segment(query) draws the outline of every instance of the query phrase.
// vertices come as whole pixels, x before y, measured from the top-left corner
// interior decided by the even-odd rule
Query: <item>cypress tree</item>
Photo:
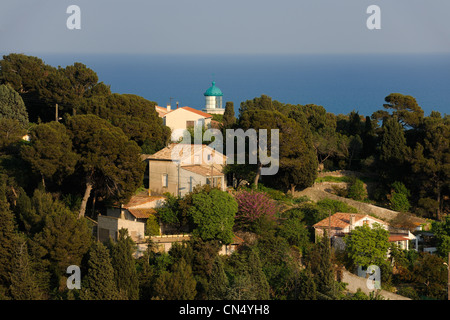
[[[252,282],[252,286],[255,292],[255,298],[258,299],[265,300],[269,299],[269,291],[270,287],[266,277],[262,269],[262,265],[258,254],[255,250],[251,250],[248,259],[248,269],[250,278]]]
[[[226,298],[228,283],[229,285],[228,279],[226,275],[224,270],[224,266],[222,260],[218,255],[214,261],[212,271],[210,278],[208,290],[208,298],[212,300],[221,300]]]
[[[334,273],[331,261],[331,249],[329,243],[329,239],[326,232],[320,242],[315,245],[310,257],[310,264],[311,270],[314,275],[314,278],[318,292],[324,295],[329,296],[333,296],[334,277]]]
[[[299,277],[298,290],[297,297],[296,298],[300,300],[316,300],[317,298],[317,292],[316,285],[313,279],[313,276],[309,267],[308,267],[300,273]]]
[[[187,264],[183,258],[172,266],[172,272],[164,271],[157,280],[155,284],[155,296],[164,300],[190,300],[194,299],[197,293],[196,288],[197,283],[193,276],[191,266]]]
[[[9,204],[6,198],[5,193],[5,184],[0,182],[0,286],[6,288],[10,286],[10,273],[12,272],[13,268],[12,262],[15,250],[15,246],[17,238],[15,220],[14,215],[10,209]]]
[[[405,172],[404,165],[410,150],[406,143],[406,140],[402,125],[398,121],[396,117],[387,118],[383,123],[383,132],[380,147],[380,160],[382,164],[381,170],[385,178],[394,178],[394,181],[399,180],[403,177]]]
[[[117,300],[119,296],[116,284],[114,280],[114,270],[112,266],[111,259],[107,249],[101,242],[95,242],[92,246],[89,252],[88,268],[87,275],[82,284],[80,298],[84,300]]]
[[[234,103],[232,102],[226,102],[225,109],[225,111],[223,115],[223,124],[224,128],[231,128],[236,122],[234,107]]]
[[[26,243],[24,239],[23,242],[16,244],[16,249],[15,254],[12,261],[13,269],[11,273],[11,296],[16,300],[38,300],[42,299],[42,294],[38,286],[35,275],[32,269]]]
[[[118,289],[128,300],[135,300],[139,299],[139,286],[138,277],[133,256],[133,241],[128,235],[127,229],[121,229],[119,232],[119,237],[117,243],[112,248],[111,254],[112,258],[112,263],[114,270],[114,278]]]

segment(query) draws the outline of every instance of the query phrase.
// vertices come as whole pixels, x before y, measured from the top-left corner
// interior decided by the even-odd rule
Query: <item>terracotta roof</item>
[[[354,222],[356,222],[364,218],[365,217],[369,217],[374,220],[382,224],[386,224],[387,223],[383,221],[372,217],[365,214],[345,213],[336,213],[332,215],[330,219],[328,217],[320,221],[313,225],[313,227],[318,227],[327,228],[330,224],[332,228],[343,229],[349,226],[350,224],[350,215],[354,215],[355,219]]]
[[[141,155],[141,159],[144,160],[150,159],[163,160],[172,160],[172,152],[174,147],[179,144],[173,143],[170,144],[170,145],[163,149],[151,155]],[[211,148],[206,145],[202,145],[202,151],[206,148],[211,150],[212,152],[213,150],[215,154],[220,155],[220,152],[217,151]],[[196,151],[194,146],[196,145],[192,144],[188,146],[192,147],[191,148],[191,155],[193,155]],[[183,148],[180,148],[180,152],[181,156],[180,156],[183,160]],[[222,155],[224,159],[224,163],[226,160],[226,156]]]
[[[390,235],[388,241],[390,242],[401,241],[408,240],[410,239],[402,235]]]
[[[182,169],[198,174],[204,176],[211,176],[211,170],[213,175],[214,176],[221,176],[225,175],[221,172],[215,169],[214,168],[212,171],[210,166],[200,165],[192,165],[190,166],[181,166]]]
[[[155,209],[151,208],[145,209],[141,209],[129,208],[127,209],[134,217],[139,218],[148,218],[152,215],[156,213]]]
[[[179,109],[183,109],[187,111],[192,112],[204,117],[205,118],[212,118],[212,115],[196,109],[189,107],[185,106],[177,109],[172,110],[172,111],[166,113],[170,113],[174,112]]]
[[[162,107],[158,106],[155,106],[155,110],[156,110],[160,118],[161,117],[162,117],[170,111],[167,111],[167,108]]]
[[[164,199],[166,198],[162,196],[150,196],[148,195],[148,191],[144,191],[142,192],[137,194],[131,197],[130,201],[126,204],[123,205],[123,208],[127,209],[157,200]]]

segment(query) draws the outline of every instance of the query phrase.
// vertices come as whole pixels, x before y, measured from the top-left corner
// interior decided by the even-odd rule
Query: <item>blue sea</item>
[[[110,85],[113,92],[137,94],[164,106],[172,100],[173,106],[177,100],[180,106],[188,106],[199,109],[204,107],[204,93],[214,80],[224,94],[223,101],[233,101],[237,112],[241,102],[265,94],[280,102],[294,104],[315,104],[324,106],[328,112],[347,114],[353,110],[357,111],[362,115],[370,115],[375,111],[383,108],[384,98],[391,93],[397,92],[415,97],[427,116],[433,110],[450,115],[450,54],[403,55],[235,55],[79,55],[35,54],[48,64],[61,67],[78,62],[82,62],[97,72],[100,81]]]

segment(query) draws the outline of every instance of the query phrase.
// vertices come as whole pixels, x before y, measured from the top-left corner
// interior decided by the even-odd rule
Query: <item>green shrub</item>
[[[160,234],[160,226],[157,219],[154,215],[150,215],[150,216],[147,220],[145,228],[145,235],[152,236],[159,236]]]
[[[363,181],[357,178],[352,178],[350,185],[348,189],[348,198],[350,198],[354,200],[361,201],[365,200],[367,197],[367,192],[365,187]]]
[[[327,213],[330,209],[332,214],[339,212],[353,213],[357,213],[357,209],[341,201],[340,201],[327,198],[317,202],[317,206],[327,211]]]

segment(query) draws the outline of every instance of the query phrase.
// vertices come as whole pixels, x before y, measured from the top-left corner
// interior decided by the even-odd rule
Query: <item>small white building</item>
[[[133,196],[127,204],[119,205],[107,209],[106,215],[98,215],[97,235],[98,241],[107,241],[110,237],[113,241],[117,240],[120,228],[127,229],[130,236],[135,242],[141,242],[145,237],[145,227],[148,218],[155,213],[155,208],[161,207],[165,201],[165,197],[161,196],[149,196],[147,191],[145,191]]]

